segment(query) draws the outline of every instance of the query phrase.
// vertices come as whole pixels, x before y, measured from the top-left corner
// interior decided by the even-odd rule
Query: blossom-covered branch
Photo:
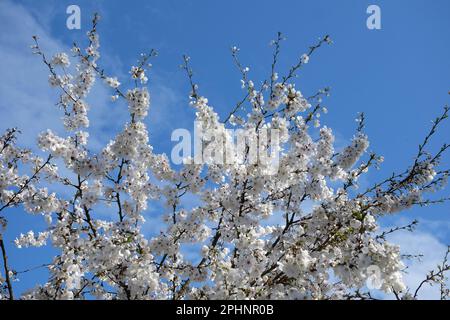
[[[156,153],[149,141],[149,131],[145,119],[151,112],[152,88],[147,88],[152,59],[158,54],[152,49],[141,55],[136,65],[131,67],[129,79],[119,79],[100,67],[99,16],[94,15],[86,49],[74,44],[71,55],[59,52],[49,59],[35,36],[33,50],[48,68],[50,86],[58,90],[65,133],[60,136],[50,129],[40,134],[37,140],[40,149],[49,155],[42,159],[16,145],[16,130],[7,131],[0,139],[0,218],[5,226],[10,207],[23,206],[29,213],[42,215],[47,223],[45,230],[31,230],[13,240],[18,250],[49,245],[59,252],[50,262],[38,267],[47,267],[50,275],[46,282],[21,294],[22,299],[233,299],[374,299],[372,293],[363,291],[377,270],[378,288],[399,298],[412,297],[402,278],[404,267],[399,247],[387,241],[386,235],[402,230],[412,230],[416,223],[379,232],[378,220],[382,215],[393,214],[414,206],[423,206],[447,201],[448,197],[430,198],[429,194],[444,187],[449,170],[440,166],[440,160],[449,146],[445,143],[437,152],[429,153],[429,142],[448,115],[448,107],[433,123],[410,167],[393,174],[360,192],[358,182],[364,174],[381,166],[384,158],[368,151],[369,139],[365,132],[366,118],[360,113],[355,134],[347,147],[335,150],[333,129],[321,124],[321,118],[328,112],[322,101],[331,93],[328,87],[306,96],[295,84],[297,72],[312,60],[318,48],[333,43],[328,35],[320,38],[279,80],[278,64],[283,37],[280,32],[272,43],[274,49],[268,79],[253,79],[249,68],[239,60],[237,47],[231,48],[232,58],[240,73],[243,95],[222,120],[195,81],[190,58],[184,55],[182,67],[189,81],[189,103],[197,127],[210,135],[200,139],[201,152],[193,158],[186,157],[179,167],[172,166],[167,155]],[[111,90],[111,104],[120,99],[127,103],[127,119],[110,142],[97,151],[89,147],[90,106],[87,97],[98,78]],[[0,298],[13,299],[13,282],[21,273],[8,266],[2,230],[0,236],[5,276],[0,276]],[[150,237],[143,229],[147,218],[159,214],[150,208],[161,204],[164,227]],[[448,267],[445,263],[419,287],[438,279],[442,285]],[[240,150],[232,145],[235,137],[231,128],[244,132]],[[197,198],[199,204],[188,210],[183,204],[186,195]],[[195,255],[186,254],[186,247],[195,248]],[[266,137],[269,130],[275,130],[277,136]],[[278,157],[266,157],[274,152]]]

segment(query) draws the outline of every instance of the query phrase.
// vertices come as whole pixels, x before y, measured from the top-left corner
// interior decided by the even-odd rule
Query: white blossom
[[[143,55],[139,65],[131,67],[131,89],[122,92],[117,77],[105,77],[99,66],[99,37],[94,28],[87,33],[89,44],[84,50],[76,46],[71,50],[78,62],[68,71],[53,66],[69,67],[68,55],[60,52],[47,62],[37,41],[34,47],[49,68],[49,84],[58,91],[64,133],[50,128],[38,135],[37,144],[46,158],[19,147],[16,141],[17,130],[11,129],[0,137],[0,241],[9,234],[5,233],[10,208],[21,206],[29,214],[40,215],[46,223],[46,229],[18,235],[14,242],[17,248],[49,246],[57,253],[48,263],[49,276],[46,281],[22,294],[21,299],[83,299],[89,297],[100,299],[337,299],[358,298],[354,292],[365,287],[372,267],[380,271],[381,290],[408,298],[412,298],[402,279],[405,267],[398,247],[389,243],[379,229],[379,217],[426,203],[426,194],[444,186],[448,172],[439,168],[440,153],[433,155],[421,150],[412,165],[402,173],[391,176],[364,190],[357,189],[359,178],[382,163],[383,158],[368,152],[369,140],[360,121],[352,141],[344,148],[335,145],[335,134],[328,126],[322,99],[330,93],[324,88],[308,99],[294,83],[296,69],[309,61],[310,55],[302,54],[291,76],[279,76],[275,65],[265,82],[248,79],[250,67],[239,68],[243,74],[242,84],[247,94],[241,105],[224,118],[199,91],[185,58],[191,89],[189,104],[196,128],[209,132],[211,139],[202,136],[200,160],[188,156],[178,167],[173,167],[168,156],[155,150],[152,145],[145,118],[151,112],[145,67],[149,56]],[[114,89],[111,99],[125,98],[128,105],[127,121],[121,124],[111,123],[115,132],[101,148],[90,149],[89,114],[88,96],[98,76]],[[252,161],[253,150],[276,151],[279,169],[268,174],[272,162]],[[9,299],[7,276],[19,276],[13,273],[0,274],[0,299]],[[242,154],[229,143],[235,138],[229,126],[247,134],[241,142]],[[231,161],[213,161],[224,145],[229,147],[223,155]],[[264,141],[262,130],[273,130],[279,134]],[[156,232],[150,235],[146,227],[158,225],[155,220],[164,225]],[[332,42],[327,36],[320,43]],[[275,146],[270,143],[277,139],[281,142]],[[240,50],[232,47],[232,55]]]

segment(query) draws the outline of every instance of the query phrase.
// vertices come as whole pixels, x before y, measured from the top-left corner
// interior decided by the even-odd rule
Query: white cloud
[[[427,273],[432,270],[442,263],[447,247],[446,245],[441,242],[431,233],[419,231],[413,232],[398,232],[393,234],[388,238],[390,242],[400,245],[401,251],[404,254],[410,254],[414,255],[423,254],[423,257],[420,262],[415,259],[412,261],[405,261],[408,267],[407,272],[404,276],[405,284],[414,291],[417,288],[421,281],[425,279]],[[425,284],[419,292],[419,299],[440,299],[439,286],[432,286]]]
[[[51,88],[48,83],[48,69],[42,62],[40,56],[32,54],[30,47],[33,43],[32,36],[37,34],[42,49],[48,57],[57,52],[69,52],[70,48],[64,43],[57,40],[46,23],[50,21],[48,16],[49,10],[31,12],[28,8],[10,1],[0,1],[0,21],[2,21],[2,32],[0,32],[0,68],[2,76],[0,83],[0,133],[8,128],[15,127],[19,128],[22,133],[18,140],[19,144],[32,149],[37,152],[36,139],[40,132],[50,129],[64,136],[64,132],[61,120],[62,112],[55,104],[58,100],[58,90]],[[115,104],[110,101],[111,90],[98,79],[86,101],[90,106],[89,116],[91,121],[89,145],[93,151],[97,151],[109,142],[123,126],[129,118],[126,102],[118,100]],[[156,142],[160,145],[159,149],[170,149],[170,126],[175,127],[181,125],[174,120],[174,116],[181,118],[181,122],[185,125],[189,122],[188,117],[179,116],[184,112],[180,104],[180,94],[162,84],[165,80],[152,75],[152,85],[150,89],[152,96],[151,112],[147,122],[151,136],[151,141]],[[106,53],[100,60],[101,67],[105,67],[119,73],[124,79],[129,76],[126,72],[119,72],[123,65],[117,55],[110,55]],[[54,186],[50,189],[64,196],[68,189],[58,186]],[[59,161],[59,173],[70,177],[70,173]]]
[[[62,134],[63,129],[61,121],[62,112],[55,104],[58,100],[58,91],[49,87],[48,82],[48,71],[38,55],[33,55],[30,46],[33,42],[32,36],[37,35],[42,49],[48,56],[63,51],[67,52],[69,48],[54,38],[30,13],[26,8],[8,1],[0,2],[0,19],[4,27],[0,36],[0,66],[3,78],[0,84],[0,94],[2,98],[0,102],[0,131],[10,127],[17,127],[23,132],[18,143],[34,149],[36,138],[39,133],[49,128]],[[109,90],[102,85],[95,85],[87,100],[91,107],[90,116],[92,121],[90,145],[95,149],[108,142],[110,138],[105,133],[118,124],[124,123],[126,114],[126,106],[111,106]]]
[[[58,91],[49,87],[48,82],[48,70],[37,55],[33,55],[30,47],[33,43],[32,36],[37,35],[43,51],[49,56],[62,51],[69,52],[69,47],[57,40],[50,32],[47,26],[41,25],[40,21],[48,21],[48,19],[35,17],[27,8],[9,1],[1,1],[0,6],[0,21],[2,21],[2,31],[0,35],[0,70],[2,70],[2,79],[0,83],[0,132],[11,127],[17,127],[23,132],[18,143],[34,149],[36,138],[39,133],[49,128],[59,133],[64,132],[60,119],[63,113],[54,105],[58,100]],[[186,115],[188,108],[181,105],[181,99],[178,93],[164,85],[164,79],[159,78],[152,75],[155,84],[150,87],[152,98],[151,112],[147,122],[153,139],[164,148],[170,148],[170,132],[167,127],[172,128],[190,124]],[[128,119],[127,105],[122,102],[110,103],[111,91],[98,80],[87,100],[91,108],[89,114],[91,125],[89,129],[90,135],[90,145],[95,151],[106,144],[123,126]],[[116,55],[113,59],[107,54],[99,60],[101,67],[110,67],[116,71],[122,64]]]
[[[48,89],[46,66],[41,63],[38,57],[31,53],[32,35],[38,34],[43,47],[47,48],[49,52],[59,51],[63,46],[57,41],[51,38],[29,13],[25,8],[7,1],[1,1],[0,6],[0,21],[2,21],[2,31],[0,35],[0,68],[2,72],[2,79],[0,83],[0,131],[12,127],[19,127],[23,133],[19,141],[29,147],[32,146],[38,133],[48,127],[56,127],[60,130],[59,116],[55,109],[56,96]]]

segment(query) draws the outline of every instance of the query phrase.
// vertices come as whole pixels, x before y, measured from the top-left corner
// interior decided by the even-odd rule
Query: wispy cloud
[[[47,80],[48,75],[43,64],[31,53],[32,35],[39,34],[42,45],[51,52],[60,51],[63,46],[57,41],[49,36],[24,7],[3,0],[0,4],[0,21],[2,21],[2,31],[0,35],[0,68],[2,72],[2,81],[0,81],[0,131],[10,127],[19,127],[23,133],[20,141],[28,147],[32,146],[38,133],[46,128],[53,127],[58,130],[62,128],[60,124],[58,112],[54,112],[56,97],[54,93],[49,90]]]
[[[389,237],[389,241],[399,245],[403,254],[417,255],[422,254],[423,256],[420,260],[414,259],[411,261],[404,261],[408,268],[407,269],[404,278],[406,285],[414,291],[425,278],[428,272],[436,269],[438,265],[442,263],[445,253],[447,249],[447,245],[443,243],[436,237],[432,233],[419,230],[415,232],[398,232]],[[425,284],[419,293],[419,299],[439,299],[440,295],[439,286],[436,285],[432,286]]]
[[[0,4],[0,21],[2,21],[2,31],[0,35],[0,66],[3,78],[0,82],[0,131],[13,127],[18,127],[23,133],[20,139],[20,144],[34,149],[37,134],[49,128],[62,134],[63,129],[60,119],[63,113],[54,105],[58,101],[57,90],[50,88],[47,81],[49,72],[38,56],[32,54],[30,47],[32,43],[32,35],[38,35],[42,49],[50,56],[56,52],[69,51],[68,45],[59,41],[50,31],[47,26],[43,26],[39,21],[47,21],[35,17],[24,6],[3,0]],[[152,107],[147,123],[151,132],[151,138],[158,146],[160,151],[169,152],[171,147],[170,132],[177,127],[189,125],[188,117],[189,113],[187,106],[182,107],[183,102],[182,95],[165,85],[165,79],[155,76],[150,89],[152,96]],[[98,80],[87,100],[90,108],[89,116],[91,120],[90,135],[90,145],[93,150],[97,150],[115,136],[128,119],[127,106],[124,102],[111,103],[110,99],[111,91]],[[109,66],[123,78],[129,75],[123,69],[123,64],[118,56],[106,55],[100,59],[100,64],[108,70]],[[178,120],[174,122],[174,114]]]

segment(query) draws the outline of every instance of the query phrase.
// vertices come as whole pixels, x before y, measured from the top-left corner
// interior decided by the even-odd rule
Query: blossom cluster
[[[175,169],[166,155],[156,153],[150,143],[146,122],[151,100],[146,84],[148,80],[142,63],[131,69],[131,86],[126,88],[127,82],[106,74],[97,65],[100,58],[96,16],[93,29],[88,32],[89,46],[84,50],[75,45],[72,58],[61,52],[48,61],[35,38],[34,49],[48,67],[51,86],[59,90],[65,137],[49,130],[38,136],[38,146],[49,155],[46,161],[15,145],[15,130],[8,131],[0,139],[0,218],[4,209],[22,205],[29,213],[42,215],[47,224],[47,229],[19,235],[14,242],[18,248],[51,245],[58,253],[47,266],[50,274],[48,280],[22,294],[22,299],[82,299],[90,297],[101,299],[342,299],[358,297],[354,293],[364,287],[370,275],[368,268],[376,265],[383,281],[380,289],[400,296],[409,293],[402,279],[404,267],[398,246],[388,243],[380,232],[377,218],[428,202],[425,195],[443,185],[448,171],[438,169],[442,150],[433,156],[420,152],[415,161],[405,172],[388,178],[363,191],[357,190],[359,177],[382,162],[382,157],[368,153],[369,141],[361,124],[349,145],[341,149],[335,147],[333,130],[317,121],[321,113],[327,113],[321,99],[329,93],[324,89],[308,98],[294,85],[295,72],[309,61],[313,51],[323,43],[330,43],[329,37],[323,38],[281,79],[275,69],[278,50],[274,55],[273,72],[260,88],[250,78],[250,69],[239,64],[237,47],[231,51],[241,72],[245,97],[229,115],[222,119],[207,99],[199,93],[186,58],[184,66],[191,82],[190,102],[198,126],[216,136],[228,136],[228,124],[254,133],[254,139],[247,140],[241,160],[220,163],[187,161]],[[129,119],[107,145],[97,152],[88,149],[89,106],[85,100],[98,77],[109,86],[115,99],[123,98],[128,106]],[[268,175],[263,163],[250,161],[250,145],[260,140],[261,127],[280,131],[279,171]],[[156,214],[151,208],[158,206],[165,226],[157,235],[148,236],[143,227],[148,219]],[[0,276],[0,288],[0,298],[12,298],[13,281],[6,274]],[[189,209],[182,205],[185,194],[198,199],[198,205]],[[202,157],[208,160],[214,148],[210,141],[200,141],[204,145]],[[185,247],[194,245],[197,258],[186,253]],[[64,192],[52,191],[51,186],[65,186]],[[20,172],[28,168],[32,173],[27,175]],[[446,117],[447,109],[436,125]],[[270,138],[265,149],[270,150]]]

